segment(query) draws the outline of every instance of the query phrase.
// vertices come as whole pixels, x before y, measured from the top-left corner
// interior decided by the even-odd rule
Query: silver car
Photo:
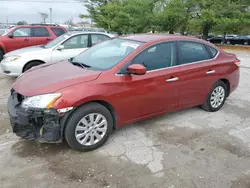
[[[35,46],[24,48],[10,52],[5,54],[3,59],[0,64],[0,68],[2,68],[3,73],[10,76],[18,76],[24,72],[35,66],[45,63],[50,63],[67,59],[71,58],[76,56],[90,47],[101,42],[108,40],[114,37],[114,35],[106,33],[98,32],[71,32],[63,35],[59,37],[45,45]]]

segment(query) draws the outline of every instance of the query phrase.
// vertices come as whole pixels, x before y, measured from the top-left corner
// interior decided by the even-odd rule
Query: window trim
[[[116,75],[129,75],[123,70],[126,66],[127,67],[131,64],[134,59],[142,53],[149,49],[158,45],[164,44],[167,43],[174,43],[175,51],[174,57],[174,61],[173,66],[169,67],[161,68],[153,70],[147,71],[146,72],[146,73],[155,72],[153,71],[163,70],[169,68],[174,67],[176,66],[178,61],[177,56],[177,44],[176,42],[178,41],[166,41],[158,43],[157,43],[149,46],[141,51],[135,56],[132,58],[121,67],[115,74]]]
[[[178,42],[183,41],[193,42],[205,45],[207,44],[200,43],[195,41],[185,40],[176,40],[174,41],[166,41],[169,42],[175,42],[176,44],[176,59],[175,66],[168,67],[154,70],[148,71],[147,70],[146,74],[152,72],[161,71],[166,69],[170,69],[179,67],[191,65],[205,62],[210,61],[217,59],[218,55],[219,57],[220,52],[219,50],[215,48],[218,52],[217,52],[216,56],[210,59],[199,61],[194,62],[186,64],[181,64],[181,65],[178,63],[179,59],[179,51],[178,51],[179,49]],[[115,73],[115,76],[125,76],[129,75],[121,72],[120,72],[124,67],[127,63],[131,63],[132,59],[136,57],[138,55],[145,50],[155,45],[155,44],[148,47],[148,48],[144,49],[126,63]],[[162,42],[165,43],[167,42]],[[159,44],[161,43],[156,43]]]
[[[24,38],[31,37],[31,28],[29,27],[21,27],[17,28],[10,33],[11,34],[13,35],[13,38]],[[30,29],[30,35],[28,36],[14,36],[14,32],[18,30],[19,29],[24,29],[25,28]]]
[[[29,37],[48,37],[46,38],[51,37],[51,34],[49,30],[45,27],[30,27],[30,32],[31,36]],[[33,36],[34,32],[31,30],[34,29],[37,28],[41,29],[39,28],[46,29],[49,34],[48,36]]]
[[[89,38],[90,38],[90,34],[75,34],[77,35],[73,35],[67,39],[61,42],[59,45],[62,45],[66,42],[74,37],[82,36],[83,35],[87,35],[88,38],[87,39],[88,43],[86,48],[89,48],[90,47],[90,43]],[[67,50],[73,50],[71,49],[64,49]],[[82,49],[80,48],[74,48],[77,49]]]

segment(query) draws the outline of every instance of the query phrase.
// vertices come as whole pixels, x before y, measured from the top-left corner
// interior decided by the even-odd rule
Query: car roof
[[[87,34],[100,34],[108,36],[111,38],[115,37],[116,35],[108,33],[102,32],[88,31],[70,31],[68,32],[67,33],[67,34],[72,35]]]
[[[203,42],[204,43],[206,41],[192,37],[185,36],[179,35],[162,34],[136,34],[134,35],[122,36],[118,37],[122,39],[133,40],[143,42],[150,42],[162,40],[190,40],[199,42]]]
[[[27,27],[31,28],[36,27],[34,28],[40,27],[47,28],[45,27],[50,28],[64,28],[62,26],[56,25],[42,25],[36,24],[38,25],[33,24],[31,25],[17,25],[12,28],[20,28]]]

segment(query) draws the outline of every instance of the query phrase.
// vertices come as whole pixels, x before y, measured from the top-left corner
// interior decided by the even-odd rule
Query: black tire
[[[210,90],[209,95],[208,95],[205,103],[201,106],[202,108],[203,109],[209,112],[215,112],[217,111],[223,106],[228,95],[228,90],[226,84],[222,81],[217,81]],[[220,86],[224,88],[225,94],[224,98],[222,102],[219,106],[215,108],[212,106],[210,100],[211,102],[211,98],[213,91],[219,86]]]
[[[38,61],[33,61],[25,65],[24,70],[23,68],[23,72],[25,72],[35,66],[41,65],[42,63]]]
[[[77,109],[76,110],[69,118],[66,124],[66,126],[64,132],[65,139],[71,148],[81,151],[90,151],[98,148],[104,144],[107,140],[113,129],[113,120],[112,116],[110,112],[107,108],[102,105],[98,103],[89,103],[84,105]],[[85,146],[79,143],[76,138],[75,134],[75,130],[78,123],[82,118],[91,113],[98,113],[102,115],[106,118],[107,122],[107,130],[105,134],[101,140],[95,144],[90,146]]]
[[[0,48],[0,63],[2,61],[4,54],[4,53]]]

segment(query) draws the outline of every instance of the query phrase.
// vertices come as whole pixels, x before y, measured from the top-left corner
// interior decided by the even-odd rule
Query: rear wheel
[[[42,63],[38,61],[33,61],[31,62],[26,65],[25,66],[23,70],[23,72],[25,72],[35,66],[41,65]]]
[[[84,105],[75,111],[69,119],[68,119],[65,130],[65,138],[70,147],[77,150],[82,151],[88,151],[96,149],[104,144],[107,140],[113,128],[113,119],[108,109],[102,105],[98,103],[90,103],[85,105]]]
[[[204,103],[201,107],[205,110],[210,112],[214,112],[219,110],[224,104],[226,99],[227,93],[228,92],[226,84],[222,81],[219,81],[215,83],[211,89],[209,94],[206,100],[205,105]]]

